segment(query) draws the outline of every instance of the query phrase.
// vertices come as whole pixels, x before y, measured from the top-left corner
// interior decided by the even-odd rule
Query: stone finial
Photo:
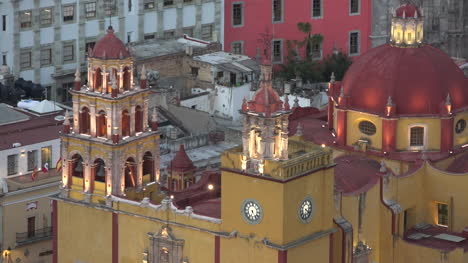
[[[246,112],[248,111],[248,107],[247,100],[244,96],[242,106],[242,112]]]
[[[418,17],[417,12],[418,14],[417,10],[414,14],[414,18],[417,19]]]
[[[79,67],[77,67],[75,74],[75,82],[81,82],[81,73]]]
[[[63,125],[65,126],[70,125],[69,117],[69,113],[67,109],[65,113]]]
[[[406,14],[404,9],[403,12],[403,18],[406,18]]]
[[[450,94],[448,94],[445,101],[445,105],[451,105],[451,99]]]
[[[285,99],[284,108],[285,111],[289,111],[290,109],[290,107],[288,95],[285,95]]]
[[[330,78],[330,83],[335,83],[335,75],[333,71]]]
[[[157,114],[156,107],[153,108],[151,119],[152,117],[152,122],[157,122],[158,116],[157,118]]]
[[[158,120],[157,113],[156,106],[155,108],[154,106],[151,118],[151,130],[154,131],[158,130],[158,125],[157,118]]]
[[[382,159],[380,163],[380,167],[379,171],[382,173],[386,173],[387,172],[387,168],[385,163]]]
[[[391,96],[389,96],[387,101],[387,105],[385,105],[389,107],[393,106],[393,102]]]
[[[344,96],[344,86],[341,86],[340,93],[339,97],[343,98]]]
[[[119,59],[123,59],[123,55],[121,50],[119,54]]]
[[[296,132],[294,136],[302,136],[303,134],[303,128],[301,122],[298,122],[297,129],[296,127]]]
[[[146,73],[147,75],[145,65],[143,65],[141,69],[141,73],[139,74],[141,74],[140,79],[142,80],[146,80],[147,78]]]
[[[293,108],[297,108],[300,107],[299,104],[299,100],[297,96],[296,96],[294,100]]]

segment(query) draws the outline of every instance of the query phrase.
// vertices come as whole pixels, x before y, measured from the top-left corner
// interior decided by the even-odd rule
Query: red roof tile
[[[211,217],[216,218],[221,218],[221,198],[217,198],[213,199],[202,201],[192,205],[195,214],[197,214]]]
[[[0,150],[3,150],[12,148],[12,144],[17,142],[23,145],[29,145],[59,138],[59,132],[63,130],[62,121],[57,121],[54,119],[58,114],[43,116],[36,116],[22,111],[20,112],[28,115],[31,119],[21,122],[0,126]]]
[[[380,167],[380,164],[376,161],[368,158],[362,155],[345,155],[335,159],[336,164],[334,172],[335,172],[335,188],[344,194],[349,195],[355,195],[367,191],[379,181],[380,176],[378,175]]]
[[[457,248],[463,248],[465,252],[468,250],[468,232],[460,232],[462,233],[450,232],[446,227],[438,226],[431,226],[426,229],[418,229],[412,228],[406,231],[404,235],[404,239],[406,242],[423,246],[439,250],[447,251],[451,251]],[[466,238],[466,240],[459,242],[454,242],[432,237],[439,234],[447,234],[456,236]],[[417,233],[420,233],[430,235],[430,237],[423,238],[416,240],[408,238],[410,236]]]
[[[192,161],[188,156],[186,152],[183,144],[181,144],[179,150],[176,154],[174,158],[167,167],[168,171],[181,172],[185,173],[186,172],[195,171],[196,167],[194,166]]]
[[[396,10],[396,16],[402,18],[404,13],[406,18],[413,18],[416,12],[417,12],[417,16],[420,17],[421,15],[419,8],[411,4],[405,4],[401,6]]]
[[[130,55],[125,46],[123,42],[116,36],[115,37],[114,31],[110,25],[106,35],[97,42],[94,47],[92,53],[92,57],[103,59],[113,59],[126,58],[130,56]]]
[[[459,173],[468,173],[468,152],[465,154],[461,155],[461,156],[456,158],[450,165],[447,170],[448,172]]]

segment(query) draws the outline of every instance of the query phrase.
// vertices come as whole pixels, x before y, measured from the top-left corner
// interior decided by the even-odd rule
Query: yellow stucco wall
[[[235,238],[233,239],[221,238],[220,249],[220,261],[223,263],[236,263],[240,262],[251,263],[269,263],[278,261],[278,251],[267,247],[263,245],[258,241],[254,240],[249,240],[246,238]],[[207,261],[198,261],[201,262],[209,262]]]
[[[302,246],[297,247],[289,249],[287,255],[287,263],[301,263],[305,262],[324,263],[329,263],[329,254],[330,244],[329,237],[328,235],[324,237],[317,240],[314,240]],[[340,262],[338,259],[334,262]]]
[[[360,139],[367,139],[371,142],[370,147],[376,149],[382,149],[382,122],[381,118],[375,115],[352,111],[347,111],[347,145],[352,145]],[[367,135],[361,132],[359,128],[359,123],[362,121],[368,121],[372,123],[376,126],[376,133],[373,135]]]
[[[408,150],[409,146],[409,126],[412,125],[419,124],[426,125],[427,139],[427,150],[440,150],[441,126],[441,122],[439,118],[400,118],[397,122],[397,138],[396,147],[398,151],[404,151]]]
[[[111,262],[112,244],[112,214],[106,211],[57,201],[58,217],[58,262],[76,262],[77,259],[83,262],[93,263],[104,262]]]
[[[284,240],[285,244],[320,231],[324,231],[333,228],[333,199],[326,196],[333,196],[334,182],[334,169],[319,170],[316,173],[293,180],[284,184]],[[306,197],[310,197],[314,202],[314,208],[312,218],[309,223],[303,223],[299,218],[299,209],[302,202]]]
[[[468,143],[468,126],[467,127],[465,127],[464,131],[458,134],[455,131],[455,127],[457,123],[460,119],[464,119],[467,123],[467,126],[468,124],[468,111],[464,111],[466,112],[462,112],[455,115],[454,120],[454,146],[460,146]]]

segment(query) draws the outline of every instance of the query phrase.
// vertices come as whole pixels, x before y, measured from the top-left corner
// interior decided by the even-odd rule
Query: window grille
[[[32,21],[32,10],[27,10],[29,11],[21,11],[20,14],[20,26],[22,29],[31,27]]]
[[[376,127],[372,122],[366,121],[361,121],[359,124],[359,130],[363,133],[370,136],[375,134],[376,132]]]
[[[9,155],[7,158],[7,169],[8,175],[13,175],[18,173],[18,155]]]
[[[424,144],[424,127],[412,127],[410,131],[410,146],[423,146]]]
[[[40,14],[41,26],[48,26],[52,24],[53,20],[53,8],[44,8],[40,10]]]
[[[233,8],[232,12],[233,22],[232,20],[233,26],[237,26],[242,25],[242,20],[243,22],[242,15],[242,4],[240,3],[235,3],[237,4],[233,4]]]

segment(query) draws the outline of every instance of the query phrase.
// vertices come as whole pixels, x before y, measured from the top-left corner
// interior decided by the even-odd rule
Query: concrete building
[[[74,73],[77,67],[85,73],[86,53],[105,32],[105,28],[111,24],[115,30],[118,37],[128,43],[133,43],[156,38],[172,38],[184,34],[209,41],[222,41],[222,0],[216,0],[127,0],[97,0],[93,1],[73,0],[57,0],[35,1],[31,0],[15,1],[5,0],[0,2],[0,38],[2,42],[0,46],[0,62],[9,66],[16,78],[20,77],[56,89],[56,92],[49,92],[48,97],[61,102],[69,101],[69,94],[65,91],[73,85]]]
[[[180,100],[180,105],[186,107],[202,111],[207,112],[213,116],[230,120],[240,124],[241,116],[238,111],[241,106],[244,99],[250,99],[250,93],[257,84],[259,73],[259,67],[257,62],[244,55],[239,55],[223,52],[216,52],[199,56],[195,56],[191,59],[187,59],[185,67],[187,72],[190,72],[191,95]]]
[[[2,256],[0,262],[51,262],[52,256],[52,208],[49,196],[57,194],[61,176],[56,170],[56,165],[60,158],[60,147],[59,132],[62,128],[63,117],[56,112],[40,116],[36,113],[9,106],[0,103],[0,237]]]

